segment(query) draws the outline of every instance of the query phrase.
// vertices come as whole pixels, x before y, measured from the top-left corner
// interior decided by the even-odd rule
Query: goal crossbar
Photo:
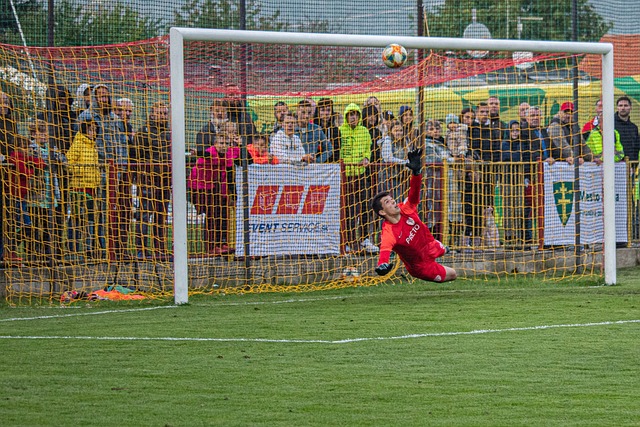
[[[269,44],[309,45],[381,48],[391,43],[398,43],[409,49],[518,51],[600,55],[602,59],[602,95],[604,130],[603,141],[603,188],[614,189],[614,98],[613,45],[609,43],[600,43],[487,39],[382,36],[312,33],[203,29],[172,27],[170,31],[170,55],[172,151],[173,206],[187,206],[185,158],[184,154],[186,146],[184,70],[184,41],[193,41]],[[188,285],[187,216],[186,209],[173,209],[174,271],[174,299],[176,304],[188,303]],[[605,284],[612,285],[616,283],[615,191],[603,191],[604,233],[604,274]]]

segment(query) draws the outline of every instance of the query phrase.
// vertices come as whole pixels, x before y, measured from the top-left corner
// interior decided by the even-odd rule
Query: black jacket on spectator
[[[637,161],[640,149],[640,137],[638,131],[638,126],[629,120],[627,121],[621,120],[617,112],[615,114],[614,127],[620,135],[620,141],[623,147],[625,155],[629,158],[630,161]]]
[[[490,162],[501,162],[501,152],[502,134],[501,129],[492,127],[490,124],[481,124],[476,121],[474,121],[469,129],[469,134],[470,148],[474,159]]]

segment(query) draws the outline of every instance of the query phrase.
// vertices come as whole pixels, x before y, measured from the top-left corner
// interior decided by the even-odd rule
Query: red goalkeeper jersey
[[[378,265],[389,262],[391,251],[395,252],[404,263],[409,273],[416,277],[423,276],[419,273],[424,270],[424,266],[435,262],[436,258],[444,254],[445,250],[441,243],[435,240],[428,228],[417,215],[417,206],[420,200],[421,175],[411,177],[408,197],[404,202],[397,204],[401,212],[401,220],[395,224],[385,220],[382,227],[380,251]]]

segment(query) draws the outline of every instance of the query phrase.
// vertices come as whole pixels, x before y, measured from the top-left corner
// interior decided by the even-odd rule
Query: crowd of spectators
[[[240,160],[244,143],[249,164],[304,164],[342,162],[345,220],[341,238],[344,252],[378,253],[373,221],[366,204],[374,193],[389,190],[402,197],[407,192],[404,166],[409,150],[423,148],[427,167],[425,188],[430,192],[443,178],[436,165],[450,164],[445,218],[456,240],[447,243],[463,247],[479,246],[486,208],[493,206],[496,186],[522,185],[523,193],[506,190],[504,195],[513,198],[513,212],[506,208],[505,217],[518,216],[523,220],[506,225],[504,239],[533,243],[532,202],[533,165],[539,162],[602,163],[602,102],[597,101],[593,118],[579,128],[572,102],[564,102],[557,113],[545,124],[541,109],[524,102],[519,106],[519,118],[506,123],[501,118],[500,98],[492,96],[477,105],[436,118],[425,119],[422,129],[411,105],[402,105],[396,112],[384,107],[376,97],[369,97],[363,105],[349,103],[343,111],[337,111],[332,98],[304,99],[292,106],[281,100],[273,105],[273,125],[268,133],[258,133],[255,124],[255,117],[238,90],[228,90],[228,97],[211,102],[209,119],[197,133],[189,154],[193,158],[187,184],[192,205],[205,217],[202,238],[203,251],[212,257],[235,253],[228,234],[230,209],[235,199],[234,167]],[[48,88],[46,111],[30,119],[28,136],[19,135],[12,99],[0,91],[0,138],[3,169],[0,213],[10,217],[0,219],[3,226],[0,252],[5,262],[20,262],[20,254],[105,259],[109,250],[118,259],[145,258],[169,259],[167,223],[171,192],[171,139],[168,104],[161,101],[151,104],[146,121],[137,129],[133,127],[135,103],[127,97],[114,98],[107,84],[78,86],[75,98],[62,85]],[[631,101],[626,95],[616,100],[615,129],[615,161],[637,161],[640,143],[637,126],[630,121]],[[434,216],[426,218],[436,238],[443,239]],[[434,212],[437,196],[427,194],[425,212]],[[505,169],[492,169],[496,164],[516,165],[507,174]]]

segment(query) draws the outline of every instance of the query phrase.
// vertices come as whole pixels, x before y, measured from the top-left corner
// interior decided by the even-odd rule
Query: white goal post
[[[383,36],[251,31],[183,28],[172,27],[170,31],[170,62],[172,146],[174,281],[174,299],[176,304],[188,303],[187,203],[185,157],[185,133],[184,46],[184,41],[198,41],[244,43],[360,47],[383,48],[391,43],[397,43],[412,49],[502,51],[521,51],[602,55],[602,96],[604,124],[603,161],[603,188],[614,189],[614,98],[613,45],[609,43],[562,42],[511,40]],[[604,272],[605,284],[614,285],[616,281],[615,191],[603,191],[604,234]]]

